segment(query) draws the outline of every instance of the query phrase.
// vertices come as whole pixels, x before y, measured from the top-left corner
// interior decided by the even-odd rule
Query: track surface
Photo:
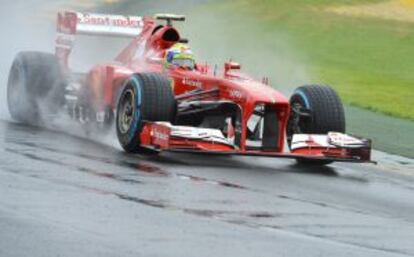
[[[378,153],[379,165],[337,164],[323,168],[295,166],[293,161],[260,158],[224,157],[166,154],[159,156],[141,156],[124,154],[117,146],[113,137],[105,138],[104,143],[51,130],[28,127],[3,119],[0,123],[0,256],[242,256],[414,256],[414,165],[412,161]],[[13,39],[7,39],[3,42],[13,50]],[[26,8],[17,2],[12,10]],[[3,56],[9,57],[12,53],[4,52]],[[8,25],[17,24],[17,18]]]
[[[0,256],[140,256],[207,256],[377,256],[414,256],[414,205],[412,200],[414,196],[413,177],[404,170],[382,166],[341,164],[326,168],[297,167],[291,161],[256,158],[224,157],[166,154],[156,157],[127,155],[117,148],[62,133],[27,127],[9,122],[0,122]]]

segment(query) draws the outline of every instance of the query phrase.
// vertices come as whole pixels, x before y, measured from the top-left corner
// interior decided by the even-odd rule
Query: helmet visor
[[[193,70],[195,66],[195,63],[193,59],[184,59],[178,58],[180,59],[173,59],[171,63],[172,63],[172,65],[179,67],[187,68],[188,69]]]

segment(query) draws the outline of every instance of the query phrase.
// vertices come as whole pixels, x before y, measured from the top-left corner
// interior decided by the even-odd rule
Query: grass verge
[[[239,0],[215,3],[203,8],[202,13],[208,13],[207,8],[211,8],[212,13],[219,13],[229,21],[242,23],[235,26],[246,26],[246,33],[252,33],[257,40],[266,40],[268,45],[277,44],[280,40],[281,35],[288,40],[290,45],[294,45],[296,62],[306,67],[311,82],[317,83],[322,82],[335,86],[345,103],[390,115],[396,117],[414,120],[414,23],[388,20],[375,17],[368,17],[341,15],[326,10],[333,6],[367,4],[381,1],[341,0],[317,0],[313,1],[299,0],[292,1],[278,0]],[[256,28],[246,22],[250,19],[255,23]],[[237,20],[234,16],[245,17]],[[260,42],[258,47],[266,43]],[[283,71],[289,73],[289,69]]]

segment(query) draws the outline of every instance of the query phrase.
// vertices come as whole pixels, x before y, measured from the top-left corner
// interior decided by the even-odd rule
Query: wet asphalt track
[[[368,165],[338,164],[325,168],[297,167],[292,161],[257,158],[199,156],[167,153],[160,156],[139,156],[126,154],[116,147],[54,131],[23,126],[12,122],[0,121],[0,256],[292,256],[398,256],[414,256],[414,187],[413,166],[392,164]]]
[[[51,130],[28,127],[9,121],[2,110],[0,122],[0,257],[20,256],[268,256],[414,256],[414,161],[376,153],[379,165],[336,164],[325,168],[303,167],[296,166],[293,161],[258,158],[224,157],[166,154],[159,156],[140,156],[124,154],[117,146],[114,137],[105,138],[104,143]],[[27,30],[26,37],[37,35],[37,42],[25,41],[22,33],[16,33],[22,14],[8,22],[11,37],[2,41],[1,56],[9,61],[17,48],[49,48],[50,38],[37,31]],[[33,12],[43,13],[40,3],[45,1],[37,0],[27,7],[23,2],[17,1],[2,10],[18,11],[36,6]],[[1,61],[2,80],[9,63]],[[53,31],[52,25],[46,31]]]

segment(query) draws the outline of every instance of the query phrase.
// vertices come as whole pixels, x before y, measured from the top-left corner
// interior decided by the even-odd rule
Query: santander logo
[[[89,14],[85,13],[87,14],[78,14],[78,24],[90,25],[105,26],[129,27],[140,27],[141,21],[142,20],[138,17],[119,16],[117,15],[112,16],[106,15],[97,15]]]

